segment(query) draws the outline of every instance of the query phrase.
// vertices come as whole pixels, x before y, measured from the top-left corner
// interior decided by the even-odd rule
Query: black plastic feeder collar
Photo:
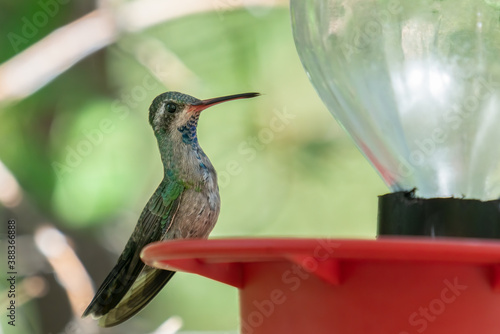
[[[402,191],[379,196],[378,221],[378,236],[394,235],[444,237],[490,238],[491,239],[500,238],[500,200],[483,201],[472,199],[448,198],[416,198],[415,189],[411,191]]]

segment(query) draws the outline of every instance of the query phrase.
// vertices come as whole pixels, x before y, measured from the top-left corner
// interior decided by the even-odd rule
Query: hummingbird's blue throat
[[[198,143],[197,136],[197,131],[198,115],[191,117],[189,121],[184,125],[177,128],[178,131],[181,132],[182,136],[182,141],[186,144],[191,145],[195,145]]]

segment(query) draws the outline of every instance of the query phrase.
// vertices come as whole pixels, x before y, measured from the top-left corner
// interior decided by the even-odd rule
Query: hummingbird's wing
[[[108,327],[118,324],[128,319],[139,311],[155,296],[174,274],[174,272],[154,269],[145,265],[140,258],[141,249],[150,243],[161,240],[172,224],[181,201],[184,188],[183,183],[172,181],[163,181],[159,186],[143,210],[132,235],[126,245],[115,266],[105,279],[91,302],[83,314],[83,317],[90,315],[94,318],[100,318],[99,325]],[[108,319],[108,313],[112,313]]]

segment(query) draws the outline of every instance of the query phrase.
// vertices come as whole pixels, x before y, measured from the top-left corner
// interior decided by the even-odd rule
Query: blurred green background
[[[154,97],[167,90],[178,90],[201,99],[250,91],[262,92],[263,96],[252,100],[227,103],[202,113],[199,126],[199,142],[218,171],[222,205],[220,217],[211,237],[294,237],[371,238],[375,236],[377,196],[389,192],[381,180],[321,103],[302,68],[294,46],[287,4],[271,1],[268,7],[245,7],[241,1],[211,1],[213,10],[168,20],[140,31],[123,32],[117,40],[101,50],[93,52],[34,93],[22,99],[0,102],[0,161],[14,177],[19,187],[14,201],[0,195],[0,217],[3,225],[13,217],[17,222],[18,293],[23,297],[17,310],[16,327],[9,326],[4,315],[1,321],[2,333],[84,333],[69,306],[68,292],[54,273],[53,267],[41,253],[33,237],[40,226],[49,224],[63,233],[97,287],[115,262],[137,221],[139,213],[162,178],[162,170],[156,142],[147,120],[148,107]],[[125,324],[107,330],[91,329],[96,333],[151,333],[170,316],[179,316],[183,324],[180,333],[204,332],[235,333],[238,327],[238,301],[236,289],[194,275],[179,273],[148,307]],[[11,33],[22,35],[23,25],[44,8],[39,1],[2,1],[0,5],[0,63],[5,64],[58,28],[70,23],[95,9],[95,4],[83,0],[60,4],[57,11],[33,36],[14,46]],[[0,177],[0,192],[12,192],[12,183]],[[7,304],[5,279],[2,283],[2,307]],[[172,8],[183,5],[183,0],[169,1]],[[67,51],[65,45],[60,45],[60,53]],[[6,249],[5,237],[1,248]]]

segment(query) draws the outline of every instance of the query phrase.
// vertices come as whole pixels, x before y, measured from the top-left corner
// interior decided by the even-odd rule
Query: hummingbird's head
[[[149,109],[149,121],[155,133],[173,134],[179,132],[182,136],[183,142],[189,142],[196,138],[196,128],[199,116],[202,110],[219,103],[237,99],[250,98],[260,95],[259,93],[245,93],[203,100],[200,100],[191,96],[177,92],[172,91],[161,94],[154,99]]]

